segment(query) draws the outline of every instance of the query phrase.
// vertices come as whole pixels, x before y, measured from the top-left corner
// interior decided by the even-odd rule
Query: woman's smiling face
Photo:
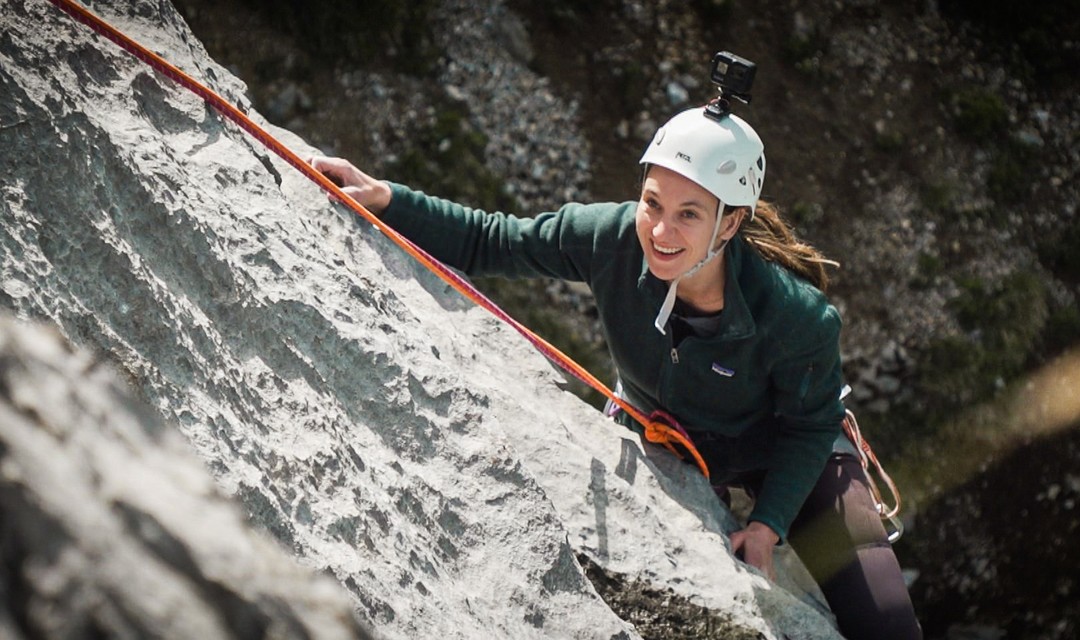
[[[651,166],[645,178],[636,214],[636,231],[650,271],[658,278],[665,281],[674,280],[707,256],[720,204],[718,199],[698,184],[664,167]]]

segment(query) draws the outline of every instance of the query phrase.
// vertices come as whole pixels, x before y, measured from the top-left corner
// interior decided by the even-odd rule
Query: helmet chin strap
[[[717,247],[710,250],[704,258],[685,272],[670,282],[669,288],[658,314],[654,322],[654,326],[662,335],[666,335],[665,326],[673,310],[677,295],[677,288],[680,281],[695,274],[714,258],[722,253],[730,239],[726,239]],[[723,216],[724,205],[721,201],[718,209],[717,218],[710,241],[708,246],[713,246],[719,233]]]

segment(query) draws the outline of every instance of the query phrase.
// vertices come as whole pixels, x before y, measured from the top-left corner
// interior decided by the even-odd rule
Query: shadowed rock
[[[0,316],[0,636],[7,638],[159,637],[182,638],[370,638],[357,620],[346,593],[330,579],[299,566],[277,543],[254,531],[234,503],[223,495],[180,435],[123,388],[112,371],[84,352],[72,352],[56,332],[12,320],[6,313]]]

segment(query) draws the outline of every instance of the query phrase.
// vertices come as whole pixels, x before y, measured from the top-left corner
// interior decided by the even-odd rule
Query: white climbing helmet
[[[724,205],[748,207],[752,218],[761,190],[765,173],[765,161],[762,140],[745,121],[733,115],[727,114],[717,117],[707,115],[705,107],[685,111],[675,116],[659,129],[640,160],[640,164],[662,166],[687,178],[704,188],[719,199],[720,204],[709,246],[713,247],[702,260],[669,283],[667,293],[653,325],[662,334],[666,334],[665,327],[674,308],[679,281],[697,272],[723,252],[728,241],[714,247],[720,228]]]
[[[730,114],[717,119],[706,114],[704,106],[684,111],[674,117],[659,129],[640,160],[640,164],[662,166],[693,181],[714,195],[725,205],[750,207],[752,214],[760,195],[765,173],[764,145],[755,131],[742,119]]]

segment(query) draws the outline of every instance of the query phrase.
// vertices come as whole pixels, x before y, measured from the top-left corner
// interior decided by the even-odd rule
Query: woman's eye
[[[680,215],[685,219],[690,220],[694,220],[699,217],[696,211],[688,210],[684,210]]]

